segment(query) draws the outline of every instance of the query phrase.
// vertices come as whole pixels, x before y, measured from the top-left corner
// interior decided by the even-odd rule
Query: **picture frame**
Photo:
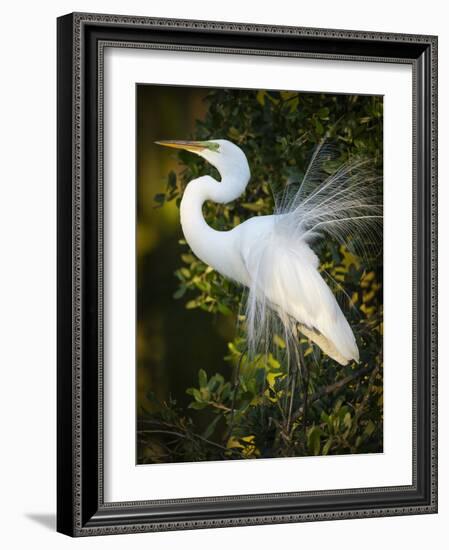
[[[437,38],[432,36],[167,19],[131,16],[75,13],[58,18],[58,105],[58,205],[58,352],[57,531],[72,536],[81,536],[249,525],[431,513],[437,513]],[[258,494],[182,498],[170,499],[155,499],[149,486],[147,499],[109,502],[104,499],[104,397],[105,393],[103,324],[104,302],[104,183],[103,160],[104,118],[103,104],[105,47],[192,52],[213,52],[223,56],[244,55],[277,59],[294,57],[313,60],[408,65],[412,71],[412,115],[413,138],[411,163],[413,196],[412,327],[412,382],[410,399],[412,403],[412,484],[291,492],[267,492],[262,483]]]

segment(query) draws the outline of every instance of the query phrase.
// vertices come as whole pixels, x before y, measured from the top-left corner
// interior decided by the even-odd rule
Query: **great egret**
[[[359,351],[353,332],[334,295],[320,273],[318,257],[309,245],[325,233],[347,244],[353,240],[354,234],[371,239],[378,236],[382,211],[378,198],[378,178],[366,169],[364,160],[343,165],[331,174],[323,172],[323,159],[326,148],[321,146],[316,150],[300,187],[295,193],[285,193],[278,199],[274,215],[257,216],[247,220],[229,231],[217,231],[206,223],[202,210],[205,201],[227,203],[236,200],[245,190],[250,178],[250,169],[245,155],[239,147],[229,141],[220,139],[207,141],[157,141],[159,145],[186,150],[201,156],[217,169],[221,177],[221,182],[209,176],[203,176],[191,181],[186,187],[180,206],[181,225],[186,240],[197,257],[223,275],[249,288],[246,310],[249,347],[254,349],[261,340],[267,341],[273,319],[279,323],[287,341],[297,343],[298,330],[320,347],[322,351],[343,366],[352,360],[359,362]]]

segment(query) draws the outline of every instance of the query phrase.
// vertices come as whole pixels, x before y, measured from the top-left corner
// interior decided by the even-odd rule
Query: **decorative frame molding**
[[[432,36],[275,26],[76,13],[58,18],[58,526],[58,531],[74,536],[81,536],[153,531],[430,513],[437,512],[437,120],[437,38]],[[411,486],[344,490],[114,503],[105,503],[103,497],[103,252],[103,47],[117,47],[148,48],[240,54],[300,57],[411,64],[413,69],[413,238],[414,242],[413,261],[413,482]]]

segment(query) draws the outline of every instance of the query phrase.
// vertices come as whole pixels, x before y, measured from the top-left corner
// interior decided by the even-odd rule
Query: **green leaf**
[[[221,398],[224,403],[230,396],[231,392],[231,386],[229,383],[225,383],[223,387],[221,393]]]
[[[202,402],[203,400],[203,398],[200,392],[197,388],[192,388],[192,394],[196,401],[198,402]]]
[[[240,204],[240,206],[248,210],[255,212],[259,212],[265,209],[265,203],[262,199],[258,199],[256,202],[250,203],[244,202]]]
[[[188,405],[188,408],[196,410],[201,410],[207,407],[208,405],[208,403],[202,402],[193,402]]]
[[[207,439],[209,439],[214,432],[217,425],[221,418],[221,416],[217,415],[210,423],[206,428],[203,433],[202,436]]]
[[[312,426],[314,427],[310,428],[307,435],[309,451],[315,456],[319,455],[320,451],[320,440],[321,430],[316,426]]]
[[[322,451],[322,455],[327,456],[331,448],[333,442],[333,438],[331,436],[327,441],[323,447]]]
[[[173,190],[176,188],[177,182],[176,174],[174,171],[170,171],[168,175],[167,183],[167,187],[168,189]]]
[[[208,386],[211,392],[215,392],[224,382],[224,379],[222,375],[218,373],[214,375],[209,379]]]
[[[231,127],[228,132],[228,135],[232,141],[238,141],[240,137],[240,133],[236,128],[232,127]]]
[[[210,401],[211,399],[211,395],[208,387],[207,386],[203,386],[200,388],[200,392],[202,401]]]
[[[345,399],[343,396],[341,397],[339,397],[334,406],[334,412],[337,414]]]
[[[175,299],[178,299],[185,295],[186,290],[186,287],[184,286],[182,286],[178,288],[173,295],[174,300]]]
[[[232,315],[232,311],[229,307],[224,304],[219,302],[218,304],[218,308],[219,312],[226,316]]]
[[[315,122],[315,127],[317,134],[322,135],[323,135],[324,131],[324,128],[319,119],[316,119]]]
[[[229,342],[228,344],[228,348],[234,356],[235,355],[240,356],[241,354],[242,353],[238,350],[233,342]]]
[[[166,197],[165,193],[159,193],[154,196],[154,201],[159,204],[157,204],[157,207],[160,207],[164,204]]]
[[[188,264],[191,264],[193,261],[194,263],[195,257],[191,254],[182,254],[181,257],[182,261],[183,261]]]
[[[350,413],[348,411],[343,418],[343,423],[346,428],[350,428],[352,424],[352,418]]]
[[[273,342],[277,347],[281,349],[285,349],[286,347],[285,341],[278,335],[276,334],[274,334],[273,338]]]
[[[369,420],[364,430],[364,432],[367,436],[371,436],[375,430],[376,428],[375,424],[371,421],[373,420]]]
[[[268,366],[273,369],[279,369],[280,367],[281,366],[279,361],[273,357],[274,356],[270,353],[268,356],[267,360],[268,362]]]
[[[200,369],[198,373],[199,384],[201,388],[207,386],[207,375],[204,369]]]

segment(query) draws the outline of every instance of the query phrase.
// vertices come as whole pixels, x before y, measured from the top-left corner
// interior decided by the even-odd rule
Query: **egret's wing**
[[[247,315],[248,339],[253,350],[261,345],[269,349],[274,332],[278,334],[286,341],[287,346],[293,345],[297,346],[297,327],[326,353],[340,363],[345,364],[352,359],[358,360],[358,352],[353,333],[334,296],[317,270],[318,258],[303,239],[292,241],[286,237],[276,215],[260,218],[253,218],[241,226],[243,230],[241,251],[245,267],[250,276],[250,280],[246,311]]]
[[[359,158],[337,165],[335,149],[328,145],[321,144],[315,151],[300,186],[290,185],[280,193],[276,193],[276,214],[282,215],[282,222],[278,229],[288,235],[289,240],[294,243],[301,239],[311,243],[322,236],[326,235],[347,246],[349,250],[366,260],[379,252],[382,241],[382,178],[374,168],[372,162],[365,158]]]

